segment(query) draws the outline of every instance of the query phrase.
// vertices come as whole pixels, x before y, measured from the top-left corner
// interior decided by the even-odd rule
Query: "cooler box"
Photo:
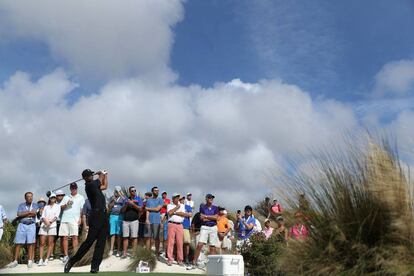
[[[244,276],[244,263],[242,255],[208,255],[208,261],[206,265],[207,269],[207,275],[214,275],[237,276]]]

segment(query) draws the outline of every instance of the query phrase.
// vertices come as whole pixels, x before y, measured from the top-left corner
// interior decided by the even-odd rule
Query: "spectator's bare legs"
[[[20,249],[21,245],[20,244],[16,244],[15,247],[15,254],[14,258],[15,256],[14,260],[17,261],[18,261],[18,258],[20,254],[18,253],[20,253]]]
[[[216,247],[214,246],[210,246],[209,254],[211,255],[215,255],[216,253]]]
[[[63,248],[63,252],[64,256],[68,256],[68,236],[64,236],[60,237],[62,240],[62,244],[61,244]]]
[[[197,264],[196,263],[199,257],[200,253],[202,249],[205,244],[200,242],[197,245],[194,256],[193,263],[193,264]]]
[[[124,237],[123,240],[123,256],[127,256],[128,242],[129,237]]]
[[[116,236],[117,242],[117,254],[121,253],[120,252],[121,246],[121,236],[119,235]]]
[[[116,236],[114,235],[112,235],[110,239],[110,251],[113,251],[114,247],[115,240]]]
[[[48,238],[48,248],[47,253],[46,260],[50,257],[53,252],[54,248],[55,238],[54,236],[50,236],[46,237]]]
[[[155,243],[156,255],[159,255],[160,249],[160,239],[158,238],[159,239],[155,239]]]
[[[136,252],[137,244],[137,240],[138,242],[137,238],[133,238],[132,241],[132,251],[134,255]]]
[[[149,250],[151,250],[151,238],[145,238],[145,247]]]
[[[184,246],[184,260],[186,261],[188,259],[190,250],[190,245],[189,243],[185,243]]]
[[[73,250],[73,254],[75,254],[76,250],[77,252],[79,242],[78,241],[78,236],[72,236],[72,242]]]
[[[28,244],[28,260],[32,260],[33,262],[34,258],[34,249],[35,245],[33,244]]]
[[[44,254],[44,248],[46,241],[46,236],[42,235],[40,235],[39,252],[39,256],[40,260],[43,260]],[[50,241],[49,244],[50,246]]]

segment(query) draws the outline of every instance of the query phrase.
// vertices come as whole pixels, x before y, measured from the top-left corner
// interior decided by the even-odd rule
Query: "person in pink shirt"
[[[263,235],[264,234],[266,239],[270,238],[272,236],[274,229],[275,228],[271,227],[271,223],[269,219],[265,219],[264,224],[265,226],[263,230],[262,231]]]
[[[281,215],[282,213],[282,208],[280,204],[278,203],[277,199],[274,199],[272,204],[269,208],[269,213],[267,218],[269,219],[272,216],[276,217]]]
[[[307,228],[302,222],[302,214],[299,212],[298,211],[295,215],[296,220],[296,224],[291,227],[289,233],[290,238],[298,240],[305,240],[309,233],[308,229]]]

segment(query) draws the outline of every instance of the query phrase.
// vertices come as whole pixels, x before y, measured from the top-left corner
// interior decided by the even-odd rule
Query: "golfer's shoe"
[[[6,267],[10,268],[13,268],[17,266],[18,266],[18,262],[16,260],[14,261],[7,265],[9,266]]]
[[[70,259],[69,258],[65,265],[64,269],[64,273],[69,273],[73,265]]]
[[[94,268],[90,270],[90,273],[94,273],[94,274],[99,272],[99,268]]]

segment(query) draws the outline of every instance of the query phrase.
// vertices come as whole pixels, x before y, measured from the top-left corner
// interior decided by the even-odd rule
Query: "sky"
[[[238,210],[247,204],[253,204],[280,184],[268,179],[269,173],[284,169],[292,158],[299,155],[304,168],[314,149],[328,150],[339,145],[346,135],[364,136],[368,130],[388,135],[397,141],[402,158],[410,167],[414,162],[413,154],[414,118],[414,1],[266,1],[205,1],[153,0],[131,1],[64,1],[40,0],[35,2],[1,1],[0,6],[0,202],[12,217],[25,191],[33,191],[37,199],[49,190],[79,178],[84,168],[109,170],[110,185],[135,186],[143,193],[155,185],[169,192],[193,193],[197,202],[201,202],[205,193],[215,193],[217,203]]]

